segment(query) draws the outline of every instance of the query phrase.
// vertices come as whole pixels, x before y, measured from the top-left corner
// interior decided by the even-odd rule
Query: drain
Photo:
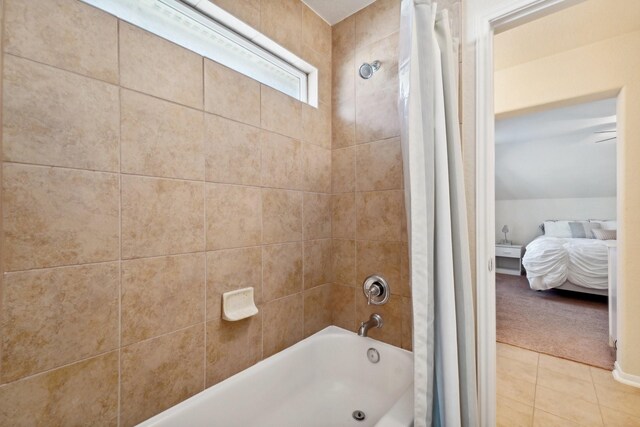
[[[359,421],[363,421],[366,417],[365,413],[363,411],[359,410],[355,410],[352,414],[352,416],[355,420]]]

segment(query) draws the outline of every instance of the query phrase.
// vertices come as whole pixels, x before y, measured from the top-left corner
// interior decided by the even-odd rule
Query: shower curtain
[[[438,12],[436,3],[428,0],[402,0],[400,47],[400,106],[405,188],[410,254],[413,307],[413,327],[415,426],[478,426],[474,317],[460,135],[458,113],[458,61],[457,42],[453,41],[447,10]]]

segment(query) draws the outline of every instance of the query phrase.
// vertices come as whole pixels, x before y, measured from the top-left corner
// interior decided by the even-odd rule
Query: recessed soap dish
[[[259,312],[254,302],[254,291],[253,286],[241,289],[224,293],[222,297],[222,316],[224,320],[231,321],[238,321],[253,316]]]

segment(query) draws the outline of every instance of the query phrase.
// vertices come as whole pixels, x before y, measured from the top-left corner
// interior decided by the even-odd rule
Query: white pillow
[[[544,224],[545,235],[550,237],[571,238],[572,236],[571,229],[569,225],[569,221],[545,221]]]

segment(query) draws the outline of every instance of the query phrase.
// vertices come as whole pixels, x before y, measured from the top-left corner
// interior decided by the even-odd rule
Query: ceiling
[[[496,200],[577,198],[598,197],[616,197],[616,140],[595,143],[600,140],[612,137],[615,133],[594,133],[599,131],[616,129],[616,99],[614,98],[502,119],[496,121],[496,145],[495,149],[496,171]]]
[[[365,7],[373,3],[376,0],[303,0],[303,2],[313,10],[329,24],[332,26]]]
[[[640,0],[587,0],[576,5],[495,35],[494,43],[495,69],[499,70],[565,51],[569,50],[634,31],[640,30]],[[554,43],[537,43],[541,40],[554,40]]]

